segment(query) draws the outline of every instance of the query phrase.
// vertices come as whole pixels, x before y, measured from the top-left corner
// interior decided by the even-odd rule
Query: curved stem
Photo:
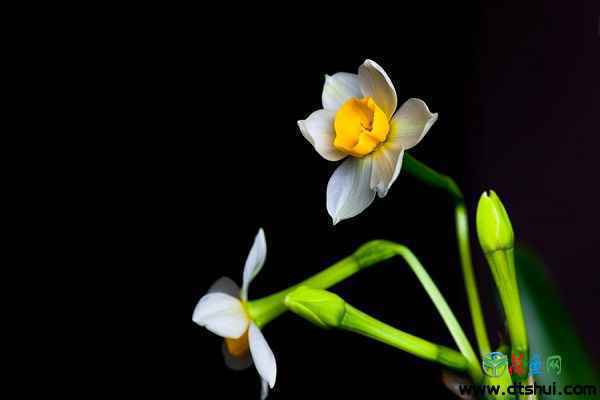
[[[417,278],[428,294],[449,330],[459,349],[469,364],[469,373],[477,383],[481,380],[482,374],[479,362],[462,328],[439,290],[419,261],[409,249],[396,243],[385,241],[372,241],[362,246],[351,256],[344,259],[318,274],[296,285],[267,297],[247,303],[246,307],[251,317],[260,328],[286,310],[284,302],[285,297],[299,286],[306,286],[316,289],[325,289],[349,277],[355,273],[365,268],[387,259],[399,256],[403,258],[415,274]]]
[[[476,284],[472,263],[470,247],[467,215],[463,196],[458,186],[451,177],[439,173],[417,160],[409,154],[405,154],[403,162],[403,170],[416,178],[429,185],[446,191],[452,197],[455,207],[456,234],[464,282],[468,300],[473,327],[478,345],[480,355],[483,357],[491,351],[486,327],[481,308],[480,300]]]
[[[395,245],[397,251],[409,265],[428,294],[444,321],[460,351],[466,358],[469,363],[469,373],[476,383],[482,379],[482,373],[479,365],[479,361],[471,345],[462,328],[439,290],[425,269],[419,261],[409,249],[400,245]]]
[[[444,190],[450,194],[454,201],[463,202],[464,197],[458,186],[451,177],[439,173],[416,159],[409,154],[405,152],[403,160],[402,170],[406,172],[425,183],[431,186],[439,188]]]

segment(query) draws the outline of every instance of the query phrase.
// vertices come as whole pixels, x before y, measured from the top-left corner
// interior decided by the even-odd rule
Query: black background
[[[336,164],[323,160],[299,133],[295,123],[321,107],[321,91],[325,73],[352,72],[368,57],[383,65],[396,87],[400,104],[409,97],[421,97],[440,118],[423,141],[410,154],[439,171],[453,176],[466,195],[473,235],[473,211],[482,190],[495,189],[509,210],[518,239],[532,245],[544,258],[596,363],[600,358],[598,300],[598,176],[600,89],[598,76],[600,43],[598,8],[595,2],[533,2],[496,6],[465,3],[441,6],[428,4],[417,9],[373,3],[327,14],[317,6],[271,10],[230,10],[236,17],[223,20],[218,29],[203,30],[198,93],[191,94],[202,102],[191,133],[199,138],[191,152],[195,153],[184,204],[190,206],[191,218],[184,223],[192,238],[187,266],[192,284],[192,309],[214,280],[226,275],[240,283],[243,263],[258,228],[265,228],[268,249],[266,266],[250,288],[250,299],[262,297],[302,280],[352,252],[360,244],[372,239],[387,239],[408,245],[425,265],[475,345],[456,248],[452,207],[446,195],[401,174],[385,199],[378,199],[362,214],[333,227],[325,207],[325,188]],[[273,398],[369,397],[389,393],[417,394],[425,385],[431,397],[449,397],[436,366],[357,335],[336,331],[322,331],[292,314],[285,314],[263,330],[277,360],[278,372]],[[353,305],[400,329],[455,348],[440,317],[408,268],[398,259],[370,269],[332,289]],[[191,385],[224,397],[259,396],[259,378],[253,368],[243,372],[228,371],[222,362],[220,338],[193,324],[190,356]],[[472,243],[475,267],[493,346],[499,327],[490,278],[476,241]]]

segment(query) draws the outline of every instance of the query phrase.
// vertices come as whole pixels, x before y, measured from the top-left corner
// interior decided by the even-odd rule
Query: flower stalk
[[[261,328],[279,316],[287,310],[284,301],[285,297],[295,289],[300,286],[306,286],[321,289],[328,288],[346,279],[360,271],[361,266],[351,255],[337,262],[331,266],[307,279],[298,284],[266,297],[248,302],[246,306],[247,311],[257,325]]]
[[[353,255],[342,260],[330,267],[299,284],[267,297],[247,303],[246,307],[251,317],[260,328],[287,310],[283,300],[292,292],[302,285],[314,289],[325,289],[351,276],[356,272],[390,258],[399,256],[405,260],[431,299],[434,305],[444,321],[460,351],[469,364],[469,372],[476,382],[480,382],[482,377],[479,361],[464,332],[443,296],[425,269],[411,251],[406,247],[392,242],[377,240],[361,246]]]
[[[514,233],[510,219],[502,203],[496,194],[492,190],[489,194],[483,193],[480,199],[477,210],[477,230],[479,241],[488,263],[499,294],[506,318],[508,331],[511,343],[513,366],[513,372],[521,381],[527,377],[528,365],[528,343],[527,334],[516,276],[514,258]]]
[[[489,353],[491,349],[484,320],[473,268],[470,247],[467,213],[462,192],[452,178],[437,172],[408,154],[404,157],[404,170],[409,174],[430,186],[444,190],[450,195],[455,205],[455,216],[457,241],[459,252],[464,283],[467,295],[473,327],[481,358]]]
[[[347,304],[342,298],[335,294],[324,290],[319,290],[301,286],[286,296],[285,304],[291,311],[325,329],[339,329],[357,333],[384,343],[429,361],[435,362],[458,371],[468,371],[469,363],[463,355],[452,349],[428,341],[392,327]]]
[[[257,326],[262,327],[287,310],[284,301],[285,297],[292,291],[300,286],[305,286],[317,289],[327,289],[347,279],[356,273],[366,268],[379,263],[395,256],[395,252],[388,244],[388,242],[378,241],[372,241],[363,245],[353,254],[337,262],[324,270],[301,282],[286,289],[266,297],[248,302],[246,306],[248,313],[251,315]]]

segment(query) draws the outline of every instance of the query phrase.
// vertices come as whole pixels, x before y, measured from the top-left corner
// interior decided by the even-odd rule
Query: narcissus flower
[[[358,74],[340,72],[326,77],[322,95],[323,109],[313,112],[306,120],[297,121],[302,134],[322,157],[330,161],[339,161],[346,158],[330,178],[327,189],[327,209],[335,224],[340,221],[358,215],[370,205],[377,194],[381,198],[385,196],[401,171],[403,152],[417,145],[437,119],[437,114],[432,114],[422,100],[412,98],[408,100],[397,110],[397,98],[395,88],[385,71],[375,62],[367,60],[359,67]]]
[[[224,352],[226,364],[235,370],[251,365],[252,360],[262,380],[262,399],[266,398],[269,386],[273,388],[276,378],[276,363],[274,355],[261,332],[250,318],[245,306],[247,299],[249,284],[257,275],[263,267],[266,257],[266,244],[264,232],[261,228],[257,234],[245,264],[243,272],[243,282],[241,291],[233,281],[225,277],[215,282],[206,295],[200,299],[193,313],[193,321],[214,333],[225,338],[224,345]]]

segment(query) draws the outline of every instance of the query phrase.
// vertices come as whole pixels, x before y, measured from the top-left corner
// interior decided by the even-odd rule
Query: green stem
[[[510,256],[503,249],[486,255],[493,276],[496,283],[507,321],[508,331],[510,338],[511,346],[520,351],[526,350],[528,346],[526,329],[516,280],[510,266],[509,261]]]
[[[507,366],[498,377],[487,375],[484,376],[483,385],[490,387],[499,386],[499,394],[492,394],[488,392],[484,394],[484,398],[490,400],[515,400],[516,396],[509,394],[509,388],[513,383]]]
[[[465,288],[467,293],[467,297],[471,314],[473,327],[478,345],[480,356],[483,357],[491,352],[491,348],[487,334],[487,331],[482,311],[477,287],[474,274],[470,249],[468,227],[468,220],[464,203],[460,203],[456,205],[455,212],[457,238]]]
[[[405,154],[403,162],[403,170],[425,183],[431,186],[444,190],[449,193],[452,198],[455,206],[456,234],[464,282],[468,300],[473,327],[478,345],[480,355],[483,357],[491,351],[485,323],[482,311],[473,269],[470,247],[468,224],[467,214],[462,193],[453,179],[448,176],[439,173],[417,160],[409,154]]]
[[[405,152],[403,160],[402,170],[408,173],[414,177],[431,186],[442,189],[450,194],[454,201],[463,202],[463,195],[458,186],[451,177],[439,173],[417,160],[409,154]]]
[[[256,325],[261,328],[287,310],[284,300],[287,295],[300,286],[307,286],[316,289],[326,289],[352,276],[362,268],[353,256],[349,256],[339,261],[330,267],[307,279],[282,291],[276,293],[272,295],[253,301],[249,301],[246,305],[247,310]]]
[[[504,311],[507,323],[507,328],[510,338],[512,354],[516,357],[522,357],[521,361],[522,371],[518,371],[515,377],[518,381],[523,382],[527,379],[529,360],[529,352],[526,326],[522,309],[515,271],[513,249],[507,249],[492,252],[486,254],[486,258],[489,264],[495,282],[498,289],[499,295]]]
[[[479,382],[482,378],[482,374],[478,359],[471,345],[462,328],[439,290],[423,266],[409,249],[400,245],[394,245],[397,252],[409,265],[428,294],[443,319],[460,351],[470,363],[469,370],[471,376],[475,382]]]
[[[325,289],[349,277],[362,269],[398,255],[403,258],[415,274],[434,304],[449,330],[459,349],[469,363],[469,371],[471,375],[478,383],[481,379],[481,371],[478,360],[465,334],[453,313],[437,287],[419,261],[409,249],[401,245],[385,241],[372,241],[362,246],[351,256],[344,259],[318,274],[296,285],[268,297],[247,303],[246,307],[252,319],[260,328],[286,310],[284,300],[287,295],[299,286],[305,286],[315,289]]]
[[[387,242],[379,241],[372,241],[363,245],[350,256],[343,259],[328,268],[305,280],[284,290],[264,298],[248,302],[246,305],[247,310],[255,323],[258,327],[262,327],[287,310],[284,304],[285,297],[292,291],[301,286],[306,286],[315,289],[326,289],[348,278],[361,270],[385,260],[394,257],[395,253],[390,247]]]
[[[340,323],[339,328],[360,334],[387,344],[426,360],[436,362],[448,367],[461,371],[467,371],[469,368],[469,363],[463,355],[454,350],[438,344],[433,343],[390,326],[370,316],[346,303],[345,308],[345,313]]]

